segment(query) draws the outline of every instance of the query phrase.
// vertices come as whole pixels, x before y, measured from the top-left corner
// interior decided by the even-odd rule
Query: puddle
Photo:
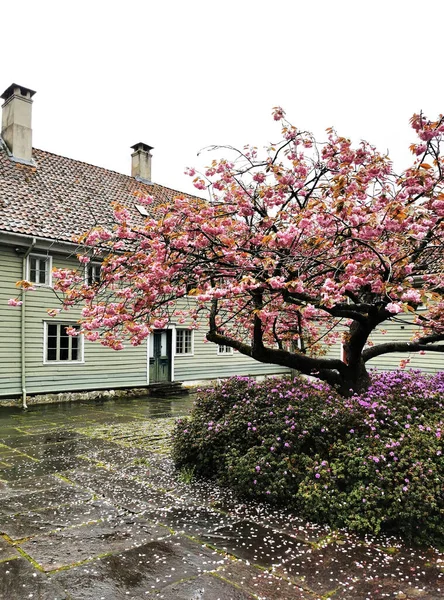
[[[82,526],[69,528],[35,537],[29,541],[21,544],[21,548],[46,571],[51,571],[108,553],[120,552],[152,541],[169,535],[168,530],[133,516],[118,516],[113,519]]]
[[[128,598],[145,598],[157,597],[153,594],[167,589],[176,582],[197,577],[209,571],[214,571],[226,562],[221,556],[185,538],[174,538],[152,542],[125,552],[96,560],[92,563],[54,574],[51,579],[70,592],[75,600],[95,600],[102,598],[113,600]],[[164,598],[173,600],[174,596],[165,591]],[[221,597],[228,600],[231,596]],[[193,600],[193,596],[184,596]],[[208,599],[216,600],[217,596]]]

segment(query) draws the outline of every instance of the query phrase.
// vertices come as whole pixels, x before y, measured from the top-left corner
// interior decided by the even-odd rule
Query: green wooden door
[[[171,381],[171,346],[172,332],[169,330],[159,330],[153,332],[150,337],[149,370],[149,380],[150,384]]]

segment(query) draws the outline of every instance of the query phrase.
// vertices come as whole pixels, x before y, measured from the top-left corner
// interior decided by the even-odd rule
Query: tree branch
[[[393,342],[383,344],[369,348],[363,351],[362,356],[364,362],[367,362],[373,358],[384,354],[396,352],[404,353],[424,351],[440,352],[444,352],[444,345],[440,345],[436,344],[432,345],[426,343],[414,342]],[[444,339],[443,335],[441,339]]]

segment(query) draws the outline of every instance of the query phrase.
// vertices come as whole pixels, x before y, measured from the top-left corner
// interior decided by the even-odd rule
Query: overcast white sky
[[[196,156],[199,149],[212,144],[244,145],[249,142],[261,146],[279,138],[279,127],[271,120],[271,107],[281,105],[294,124],[321,136],[328,125],[354,140],[365,139],[390,152],[398,171],[406,167],[410,156],[407,148],[414,138],[407,122],[412,114],[422,109],[430,118],[444,112],[444,48],[443,39],[444,1],[369,0],[239,0],[87,1],[3,0],[0,4],[0,93],[14,82],[36,90],[33,108],[33,146],[124,173],[130,173],[130,146],[140,141],[153,145],[153,180],[183,191],[195,191],[183,168],[209,164],[212,155]]]

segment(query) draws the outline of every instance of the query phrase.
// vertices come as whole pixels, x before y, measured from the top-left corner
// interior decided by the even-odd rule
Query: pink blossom
[[[11,306],[15,307],[20,306],[24,303],[23,302],[17,299],[9,299],[8,301],[8,305]]]
[[[397,314],[402,311],[402,307],[398,304],[400,303],[391,303],[387,304],[386,307],[385,307],[387,311],[393,314]]]
[[[196,187],[196,189],[202,190],[206,189],[206,187],[205,182],[201,179],[195,179],[193,183],[194,187]]]
[[[400,298],[404,301],[411,302],[416,304],[420,304],[421,302],[421,295],[419,291],[417,290],[411,289],[404,293]]]
[[[258,172],[254,174],[253,179],[255,181],[258,183],[262,183],[264,182],[266,178],[265,174],[261,172]]]
[[[283,119],[285,115],[285,114],[284,110],[280,107],[274,107],[273,110],[273,117],[275,121],[278,121]]]

